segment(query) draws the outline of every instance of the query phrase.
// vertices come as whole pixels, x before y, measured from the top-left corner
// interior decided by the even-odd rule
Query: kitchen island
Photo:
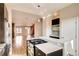
[[[50,42],[50,38],[46,38],[46,37],[32,38],[28,40],[29,41],[31,40],[33,42],[35,41],[35,39],[39,40],[40,39],[41,40],[41,39],[45,41],[47,41],[46,43],[35,44],[33,49],[33,47],[29,49],[32,49],[32,54],[34,50],[34,53],[36,53],[34,54],[35,56],[62,56],[63,55],[63,46],[61,46],[59,45],[59,42]],[[30,42],[28,44],[31,44],[31,46],[33,46],[33,44],[30,43]],[[28,46],[28,47],[30,47]],[[37,43],[37,42],[36,42]],[[58,44],[58,45],[57,44]],[[32,55],[33,55],[33,54]]]
[[[39,56],[37,55],[42,56],[42,54],[46,56],[62,56],[63,54],[63,47],[61,47],[51,43],[43,43],[45,44],[40,44],[36,45],[36,55]],[[41,50],[41,54],[40,52]],[[39,51],[38,52],[38,50],[39,50]]]

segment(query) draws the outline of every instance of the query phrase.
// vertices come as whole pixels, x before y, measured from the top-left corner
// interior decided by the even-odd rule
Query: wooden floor
[[[26,55],[27,51],[25,50],[27,50],[26,45],[26,41],[24,40],[22,40],[22,43],[20,47],[16,47],[15,40],[16,39],[12,39],[14,40],[12,46],[12,56],[26,56],[27,54]]]

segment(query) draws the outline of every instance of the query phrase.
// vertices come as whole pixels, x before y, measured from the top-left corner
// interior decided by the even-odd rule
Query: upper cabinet
[[[4,4],[2,3],[0,3],[0,43],[3,43],[4,41]]]
[[[0,22],[4,22],[4,4],[2,3],[0,3]]]

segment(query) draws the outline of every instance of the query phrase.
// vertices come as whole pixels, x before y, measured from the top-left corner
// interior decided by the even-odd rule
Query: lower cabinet
[[[36,47],[35,48],[35,56],[45,56],[46,54]]]
[[[58,50],[54,52],[52,52],[48,54],[46,54],[36,47],[35,48],[35,56],[63,56],[63,49]]]
[[[8,45],[6,45],[4,49],[5,49],[3,56],[8,56],[9,54],[10,46]]]
[[[49,53],[51,54],[47,54],[47,56],[63,56],[63,49],[61,49],[54,52]]]

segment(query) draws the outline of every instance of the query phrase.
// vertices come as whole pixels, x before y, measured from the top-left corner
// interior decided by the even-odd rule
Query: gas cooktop
[[[30,43],[34,45],[45,43],[47,43],[47,41],[40,39],[32,39],[34,40],[29,40]]]

